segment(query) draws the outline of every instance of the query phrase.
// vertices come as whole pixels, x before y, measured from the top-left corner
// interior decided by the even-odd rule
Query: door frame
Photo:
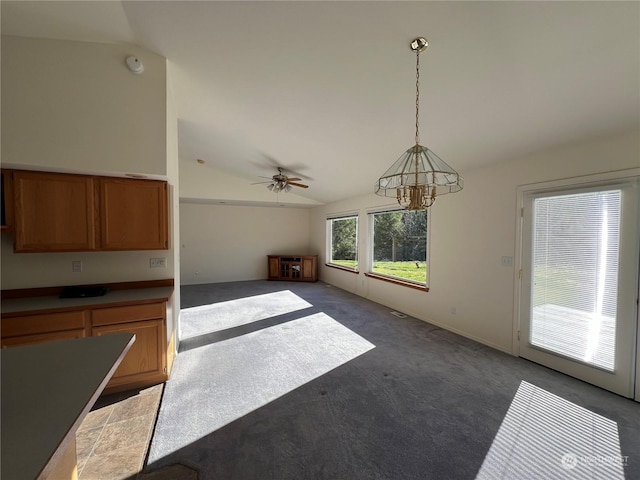
[[[513,315],[512,348],[512,354],[519,357],[521,355],[520,348],[520,334],[522,322],[521,316],[523,287],[522,282],[524,247],[524,209],[525,199],[534,192],[539,192],[588,187],[618,181],[632,180],[640,177],[640,168],[635,168],[603,173],[574,177],[517,186],[516,233],[514,282]],[[631,395],[635,395],[635,400],[640,403],[640,309],[637,305],[636,310],[635,351],[636,358],[631,360],[635,387],[635,391],[632,390]],[[640,297],[640,281],[638,281],[638,297]],[[640,276],[640,263],[638,263],[638,271]]]

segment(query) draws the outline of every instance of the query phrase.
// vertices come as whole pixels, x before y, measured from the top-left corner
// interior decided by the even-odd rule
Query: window
[[[373,248],[371,273],[423,286],[427,286],[427,210],[413,211],[397,210],[371,214],[373,229]]]
[[[352,270],[357,270],[358,264],[357,238],[358,220],[358,216],[351,216],[349,217],[334,218],[327,220],[328,241],[328,263],[342,268],[346,268]]]

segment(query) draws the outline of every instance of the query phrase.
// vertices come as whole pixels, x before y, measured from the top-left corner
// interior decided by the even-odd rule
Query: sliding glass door
[[[638,314],[637,306],[639,261],[638,206],[638,188],[636,179],[581,188],[531,192],[524,195],[520,329],[520,355],[524,357],[628,397],[634,396]]]

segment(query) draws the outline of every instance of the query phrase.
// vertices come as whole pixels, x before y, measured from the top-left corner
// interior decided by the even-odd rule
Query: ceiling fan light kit
[[[269,183],[266,188],[269,190],[276,193],[285,192],[290,192],[293,186],[301,188],[308,188],[308,186],[297,182],[302,180],[301,178],[293,177],[289,177],[283,173],[282,167],[278,167],[278,173],[272,176],[270,181],[266,182],[257,182],[260,183]]]
[[[419,130],[419,85],[420,71],[419,56],[428,46],[427,40],[422,37],[417,37],[410,44],[411,50],[416,53],[416,84],[415,145],[406,150],[398,160],[379,178],[375,185],[375,193],[382,196],[395,198],[400,206],[407,210],[421,210],[430,207],[435,201],[437,196],[457,192],[463,188],[463,179],[455,170],[428,148],[420,145]]]

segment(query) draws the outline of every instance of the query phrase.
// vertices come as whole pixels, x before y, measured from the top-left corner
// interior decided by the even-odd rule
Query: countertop
[[[146,288],[115,290],[110,291],[103,296],[61,299],[56,296],[44,296],[2,300],[0,307],[0,313],[4,314],[13,313],[36,313],[41,310],[75,309],[92,306],[107,306],[110,304],[115,304],[148,300],[168,300],[172,294],[174,289],[173,287],[157,287],[155,288]]]
[[[101,336],[61,341],[0,350],[1,374],[1,478],[16,480],[41,478],[50,473],[61,454],[75,437],[76,431],[135,340],[135,335],[128,333],[117,333]]]

